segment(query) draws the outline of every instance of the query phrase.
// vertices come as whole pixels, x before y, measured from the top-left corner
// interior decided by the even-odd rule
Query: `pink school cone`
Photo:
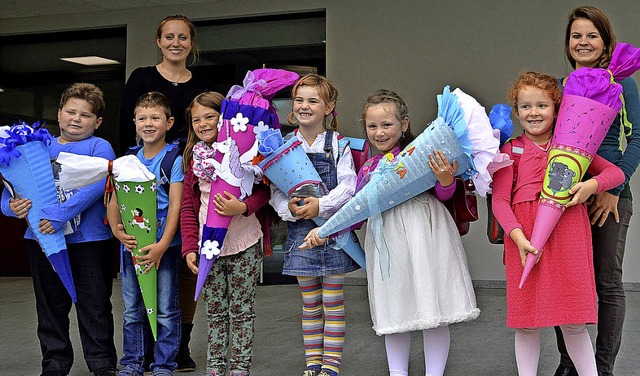
[[[531,245],[540,252],[543,248],[564,211],[556,206],[540,203],[536,215],[535,224],[531,238]],[[534,266],[539,255],[528,253],[526,260],[525,265],[520,282],[519,287],[521,289]]]

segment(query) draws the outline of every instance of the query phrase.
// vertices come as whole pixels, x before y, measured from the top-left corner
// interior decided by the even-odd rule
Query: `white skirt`
[[[388,246],[389,258],[389,274],[381,274],[380,255],[373,237],[372,220],[368,220],[365,245],[369,300],[374,330],[379,335],[427,329],[458,322],[473,320],[479,316],[480,312],[477,305],[464,249],[454,222],[444,205],[429,193],[424,193],[382,213],[384,240]]]

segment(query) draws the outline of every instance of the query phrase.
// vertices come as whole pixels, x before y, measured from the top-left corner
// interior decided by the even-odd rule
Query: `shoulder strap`
[[[125,155],[136,155],[138,152],[142,147],[142,145],[137,145],[129,148],[125,153]]]
[[[165,154],[161,162],[160,167],[160,175],[161,187],[168,196],[171,182],[170,184],[171,179],[172,169],[176,159],[180,153],[180,149],[177,142],[175,142],[170,145],[172,146]]]
[[[350,140],[347,138],[340,135],[338,137],[338,160],[343,155],[346,148],[346,147],[350,145]]]
[[[522,155],[524,151],[524,144],[519,138],[515,138],[510,141],[511,151],[511,157],[514,162],[513,166],[514,186],[518,175],[518,166]]]

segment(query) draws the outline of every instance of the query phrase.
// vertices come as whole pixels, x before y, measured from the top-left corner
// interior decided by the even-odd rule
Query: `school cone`
[[[6,189],[16,198],[27,198],[31,200],[32,206],[26,217],[28,225],[74,303],[78,302],[75,288],[64,234],[62,230],[49,234],[42,234],[39,230],[42,208],[58,204],[56,189],[49,154],[46,146],[51,142],[51,135],[36,122],[32,127],[22,123],[0,129],[0,173]]]
[[[232,217],[219,214],[214,210],[216,194],[224,195],[225,190],[241,200],[251,194],[253,185],[262,178],[261,172],[257,167],[252,165],[253,158],[258,155],[258,144],[256,137],[268,128],[280,128],[279,120],[270,102],[276,92],[294,83],[299,76],[295,73],[278,69],[259,69],[247,73],[242,86],[236,85],[231,88],[221,107],[221,118],[219,126],[214,160],[215,178],[211,183],[209,206],[206,221],[203,227],[194,301],[197,299],[212,267],[222,251],[223,245]]]
[[[146,266],[139,264],[136,257],[147,253],[141,253],[139,249],[156,242],[157,225],[156,221],[157,199],[156,191],[157,187],[155,179],[143,182],[114,182],[115,192],[125,232],[136,237],[137,247],[132,253],[132,257],[137,278],[154,340],[157,340],[157,270],[154,265],[145,273]]]

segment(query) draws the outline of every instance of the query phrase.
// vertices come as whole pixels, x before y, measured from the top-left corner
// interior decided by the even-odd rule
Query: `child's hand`
[[[39,224],[39,231],[43,234],[53,234],[55,231],[53,225],[50,221],[46,219],[42,219]]]
[[[125,231],[122,223],[117,224],[115,229],[112,229],[114,236],[123,244],[125,248],[131,252],[135,251],[137,247],[137,243],[136,239],[134,235],[128,235]]]
[[[296,196],[288,201],[288,208],[291,213],[294,217],[298,217],[297,216],[298,209],[301,207],[297,204],[302,200]]]
[[[305,243],[298,247],[300,249],[310,249],[317,246],[324,244],[328,239],[329,238],[320,238],[317,234],[319,227],[313,229],[306,235],[304,239]]]
[[[457,170],[457,161],[454,160],[452,166],[442,151],[436,149],[431,156],[430,154],[428,163],[431,170],[433,172],[437,179],[443,187],[451,185],[454,181],[454,175]]]
[[[197,260],[197,253],[195,252],[189,252],[185,257],[186,262],[188,267],[194,274],[198,274],[198,268],[196,264]]]
[[[12,198],[9,202],[10,209],[14,212],[18,218],[26,218],[29,210],[32,206],[31,200],[25,198],[21,199],[16,199]]]
[[[569,192],[573,196],[569,203],[566,204],[566,208],[580,204],[584,202],[593,194],[598,190],[599,185],[597,181],[593,178],[583,182],[579,182],[572,187]]]
[[[525,267],[526,260],[528,253],[531,253],[538,256],[536,263],[539,262],[540,258],[542,254],[542,250],[538,251],[533,247],[520,228],[516,228],[511,232],[510,236],[517,246],[519,250],[521,261],[523,268]]]
[[[319,213],[319,199],[315,197],[308,197],[303,199],[303,205],[297,207],[296,216],[301,219],[312,219],[318,217]],[[298,201],[300,200],[298,197]]]
[[[247,205],[239,200],[229,192],[225,191],[224,194],[226,197],[220,194],[216,194],[214,198],[215,210],[218,214],[225,216],[233,216],[245,213],[248,209]]]
[[[590,197],[588,203],[588,211],[591,218],[591,225],[598,223],[598,227],[602,227],[608,218],[610,213],[613,214],[613,217],[616,223],[619,223],[619,215],[617,206],[618,206],[619,197],[610,193],[605,191]]]
[[[155,264],[156,269],[158,269],[160,265],[161,258],[168,247],[163,245],[160,243],[153,243],[140,249],[140,253],[149,252],[144,255],[137,257],[137,263],[145,266],[144,273],[148,272]]]

